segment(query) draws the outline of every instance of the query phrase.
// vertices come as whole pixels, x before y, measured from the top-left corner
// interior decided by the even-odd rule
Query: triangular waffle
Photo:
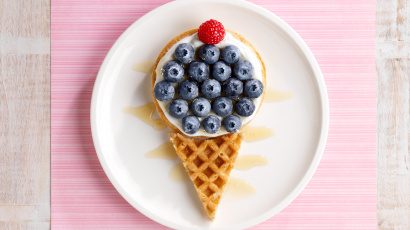
[[[234,165],[242,140],[241,135],[237,133],[223,135],[218,137],[205,139],[188,137],[178,132],[172,132],[170,139],[190,178],[193,183],[198,195],[207,214],[210,219],[214,218],[216,211],[218,205],[225,186],[228,181],[230,173]]]

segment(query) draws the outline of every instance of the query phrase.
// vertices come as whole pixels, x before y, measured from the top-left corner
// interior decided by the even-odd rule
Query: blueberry
[[[232,98],[234,98],[242,94],[243,90],[243,85],[242,81],[239,80],[234,78],[229,78],[224,84],[224,92],[225,96]]]
[[[218,115],[222,117],[224,117],[232,113],[233,108],[233,104],[231,99],[224,97],[219,97],[213,101],[212,106],[212,110]]]
[[[202,85],[201,86],[201,92],[205,98],[210,99],[216,98],[216,97],[220,96],[221,92],[221,86],[219,82],[217,80],[213,79],[209,79],[205,81],[204,81]]]
[[[189,72],[189,76],[194,80],[198,82],[202,82],[207,79],[209,78],[209,66],[203,62],[194,61],[190,63],[188,71]]]
[[[211,115],[207,117],[202,121],[202,125],[206,132],[209,133],[213,134],[217,132],[220,128],[221,127],[221,123],[220,119],[216,116],[215,115]]]
[[[222,122],[223,125],[227,131],[233,133],[239,131],[239,130],[241,127],[242,123],[240,117],[239,117],[235,115],[230,115],[226,117],[225,117]]]
[[[191,109],[194,115],[201,117],[204,117],[208,115],[211,109],[211,105],[209,101],[207,99],[203,98],[196,98],[192,103],[191,105]]]
[[[189,134],[193,134],[197,132],[198,131],[200,127],[200,123],[199,119],[195,116],[189,115],[190,116],[185,116],[182,120],[182,127],[184,132]]]
[[[245,98],[241,98],[235,105],[235,112],[241,116],[249,117],[248,116],[252,115],[255,110],[255,106],[251,99]]]
[[[236,46],[232,45],[229,45],[222,49],[221,54],[222,60],[229,64],[233,64],[237,62],[239,60],[240,56],[240,51]]]
[[[224,81],[228,79],[231,75],[231,68],[228,64],[227,66],[223,61],[219,61],[215,63],[212,68],[212,74],[213,78],[219,81]]]
[[[173,85],[170,83],[166,81],[161,81],[157,83],[156,84],[154,88],[154,94],[156,99],[160,101],[166,101],[170,100],[174,97],[175,93],[175,89]]]
[[[262,94],[263,90],[263,86],[262,82],[256,79],[247,80],[244,86],[244,95],[250,98],[256,98],[260,96]]]
[[[201,46],[199,49],[199,56],[205,63],[209,64],[213,64],[217,62],[219,58],[220,54],[220,52],[219,48],[213,45],[206,44],[206,45]]]
[[[179,89],[179,93],[180,97],[186,100],[191,100],[199,96],[199,91],[198,87],[196,83],[191,81],[186,80],[181,83],[180,84]]]
[[[192,45],[188,43],[180,43],[176,48],[174,54],[175,59],[184,64],[187,64],[191,62],[194,58],[194,49]]]
[[[178,62],[174,61],[169,61],[164,65],[163,70],[164,79],[170,82],[180,82],[183,80],[184,74],[184,70],[183,68]]]
[[[181,118],[187,115],[188,111],[189,110],[187,101],[180,99],[176,99],[169,104],[169,114],[173,117],[177,118]]]
[[[251,63],[249,61],[245,60],[241,60],[234,64],[233,73],[234,71],[234,76],[238,78],[240,80],[247,80],[252,78],[253,74],[253,67]]]

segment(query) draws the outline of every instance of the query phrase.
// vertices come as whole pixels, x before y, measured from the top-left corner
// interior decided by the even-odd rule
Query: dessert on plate
[[[207,215],[212,220],[215,216],[216,210],[238,153],[242,140],[241,131],[254,117],[262,102],[266,78],[265,67],[260,55],[255,49],[245,38],[233,31],[226,31],[222,24],[212,19],[205,22],[197,29],[188,30],[173,38],[161,51],[156,61],[152,74],[152,92],[156,108],[161,118],[171,130],[170,139],[192,182]]]

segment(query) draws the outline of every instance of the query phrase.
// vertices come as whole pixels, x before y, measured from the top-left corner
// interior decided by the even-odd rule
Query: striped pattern
[[[289,207],[272,219],[255,227],[255,229],[376,229],[376,154],[375,117],[376,111],[374,52],[375,16],[375,2],[370,0],[315,0],[311,1],[299,0],[255,0],[254,2],[273,11],[285,20],[302,35],[317,57],[325,76],[329,94],[331,119],[328,143],[322,162],[312,181],[299,197]],[[157,229],[163,227],[153,222],[136,211],[119,196],[102,171],[92,144],[89,120],[89,111],[92,88],[99,67],[105,55],[115,40],[128,25],[147,12],[167,1],[105,0],[52,0],[52,184],[52,229]]]

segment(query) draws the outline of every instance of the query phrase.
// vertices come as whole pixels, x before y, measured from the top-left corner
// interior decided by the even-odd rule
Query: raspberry
[[[203,42],[207,44],[216,44],[223,40],[223,39],[225,35],[225,30],[221,22],[211,19],[201,24],[198,31],[198,38]]]

